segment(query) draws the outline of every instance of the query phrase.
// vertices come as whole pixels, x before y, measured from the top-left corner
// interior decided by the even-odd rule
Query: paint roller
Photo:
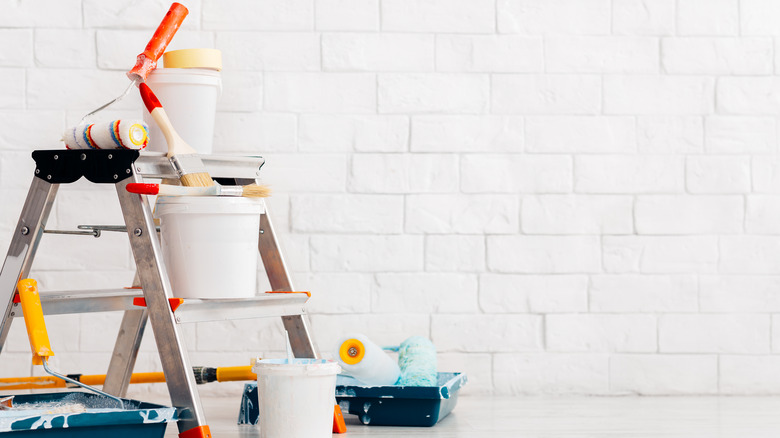
[[[134,87],[145,81],[150,72],[156,68],[157,62],[162,55],[175,34],[178,30],[189,11],[184,5],[173,2],[169,9],[142,53],[137,56],[135,66],[126,74],[131,82],[122,94],[109,102],[101,106],[82,117],[79,125],[83,124],[86,119],[127,96]]]
[[[409,338],[396,347],[384,348],[380,347],[361,334],[352,334],[341,339],[338,345],[336,355],[344,373],[353,377],[365,384],[372,386],[398,385],[403,386],[437,386],[437,373],[436,350],[431,341],[421,336],[416,336]],[[397,350],[399,355],[397,362],[383,350]]]
[[[50,369],[48,365],[48,358],[55,355],[51,348],[45,324],[40,297],[37,287],[37,282],[32,279],[22,279],[17,284],[17,290],[19,294],[24,318],[30,344],[33,355],[32,361],[33,365],[43,365],[45,371],[49,374],[58,378],[114,400],[118,402],[120,409],[123,409],[123,402],[120,398],[104,392],[95,388],[56,372]]]
[[[432,342],[427,338],[420,336],[413,336],[402,342],[398,350],[398,363],[401,374],[397,385],[403,386],[438,386],[437,361],[435,348]]]
[[[257,375],[251,371],[252,365],[247,366],[217,367],[192,366],[196,384],[200,385],[212,382],[257,381]],[[70,388],[76,385],[52,376],[33,376],[29,377],[22,377],[0,378],[0,390],[16,390],[62,388]],[[166,380],[163,372],[147,372],[145,373],[135,373],[131,374],[130,384],[164,383]],[[105,383],[106,375],[66,374],[69,378],[91,386],[96,385],[101,385]],[[0,399],[0,411],[2,408],[2,399]]]
[[[112,120],[114,121],[92,124],[82,123],[66,130],[63,134],[62,140],[65,144],[67,149],[127,149],[140,150],[145,148],[148,143],[148,127],[142,120]]]

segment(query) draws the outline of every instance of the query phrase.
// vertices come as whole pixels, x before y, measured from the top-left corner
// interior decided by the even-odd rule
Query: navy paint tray
[[[124,409],[119,408],[116,401],[100,395],[82,392],[62,392],[58,393],[15,395],[13,401],[14,410],[0,410],[0,433],[7,433],[28,438],[76,438],[108,437],[115,438],[163,438],[168,422],[177,421],[176,408],[131,400],[123,399]],[[51,413],[64,405],[75,403],[82,404],[87,412]]]
[[[384,386],[365,386],[358,381],[348,376],[338,376],[336,390],[336,398],[343,412],[357,415],[361,423],[368,425],[395,426],[432,426],[445,417],[452,411],[457,402],[458,391],[467,381],[466,375],[461,373],[438,373],[438,387]],[[239,424],[257,424],[259,415],[258,406],[257,382],[245,384],[238,421]]]
[[[465,373],[438,373],[438,387],[402,386],[379,386],[367,387],[351,377],[338,375],[336,390],[336,398],[343,411],[357,415],[361,423],[368,425],[391,426],[433,426],[451,412],[457,403],[458,391],[467,381]]]

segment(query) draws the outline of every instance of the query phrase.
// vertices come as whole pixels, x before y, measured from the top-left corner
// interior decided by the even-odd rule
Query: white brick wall
[[[269,204],[298,288],[313,291],[311,323],[319,347],[330,355],[336,339],[347,332],[362,332],[381,345],[397,344],[412,335],[430,336],[439,349],[440,370],[470,373],[469,394],[780,394],[780,152],[778,142],[780,103],[780,2],[768,0],[185,0],[191,12],[170,48],[215,47],[224,53],[223,89],[215,125],[215,153],[263,154],[267,161],[261,176],[276,191]],[[88,111],[117,95],[128,84],[125,75],[167,6],[159,1],[85,0],[22,0],[0,4],[0,251],[6,250],[32,175],[31,149],[61,148],[60,133]],[[109,234],[99,240],[46,235],[32,274],[45,290],[127,286],[134,266],[125,238]],[[283,331],[276,320],[195,325],[184,332],[195,363],[206,365],[242,365],[253,355],[283,352]],[[62,371],[101,373],[109,360],[118,314],[51,317],[49,323]],[[80,183],[62,188],[51,218],[52,227],[120,220],[111,190]],[[16,323],[0,359],[0,376],[31,373],[24,330]],[[160,369],[150,335],[139,358],[140,372]],[[133,94],[106,114],[116,117],[139,114],[140,100]],[[238,387],[216,385],[203,390],[227,396]],[[133,392],[165,391],[158,385]]]

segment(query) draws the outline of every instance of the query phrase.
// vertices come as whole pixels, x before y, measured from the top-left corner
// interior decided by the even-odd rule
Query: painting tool
[[[119,398],[56,372],[50,369],[48,365],[48,358],[55,354],[51,348],[44,320],[42,307],[36,281],[32,279],[22,279],[17,284],[17,290],[19,294],[24,318],[33,355],[32,361],[33,365],[43,365],[45,371],[49,374],[58,378],[114,400],[118,402],[120,409],[124,409],[124,402]]]
[[[206,187],[214,185],[213,179],[211,178],[196,151],[181,138],[174,129],[161,104],[147,84],[143,83],[139,87],[141,96],[146,107],[150,114],[162,131],[168,145],[168,157],[180,178],[182,185],[193,187]]]
[[[398,363],[400,370],[400,377],[397,384],[401,386],[438,386],[437,363],[436,350],[432,342],[427,338],[420,336],[413,336],[402,342],[398,350]]]
[[[259,197],[270,197],[270,190],[267,186],[252,184],[244,186],[224,186],[217,183],[208,187],[189,187],[165,184],[147,183],[130,183],[126,186],[126,190],[131,193],[146,195],[181,196],[216,196]]]
[[[196,384],[202,384],[213,382],[250,381],[256,381],[257,377],[252,371],[251,366],[221,367],[209,367],[197,366],[193,368]],[[0,378],[0,390],[24,390],[35,389],[68,388],[78,386],[59,378],[51,376],[36,376],[32,377],[22,377]],[[161,372],[150,372],[146,373],[132,373],[129,384],[161,383],[165,382],[165,375]],[[106,375],[67,374],[68,378],[91,386],[104,385]],[[5,399],[0,399],[0,408],[1,410]]]
[[[386,353],[377,345],[361,334],[353,334],[347,336],[340,341],[335,355],[345,374],[349,375],[368,385],[375,386],[392,385],[396,383],[400,376],[400,368],[394,359]]]
[[[166,14],[142,53],[137,56],[136,64],[127,74],[131,82],[122,94],[116,98],[85,115],[78,124],[80,125],[89,117],[117,102],[124,98],[134,86],[144,82],[151,71],[156,68],[157,62],[164,52],[174,35],[178,30],[188,13],[188,9],[183,5],[179,3],[173,3]]]
[[[65,131],[62,139],[65,143],[67,149],[127,149],[140,150],[146,147],[149,140],[148,127],[142,120],[115,120],[107,123],[91,124],[82,123]]]
[[[336,352],[336,356],[345,374],[351,376],[365,384],[376,386],[396,385],[401,386],[438,386],[436,349],[432,342],[427,338],[419,336],[410,337],[396,347],[380,347],[361,334],[353,334],[344,338],[340,342]],[[397,363],[382,350],[398,351]]]

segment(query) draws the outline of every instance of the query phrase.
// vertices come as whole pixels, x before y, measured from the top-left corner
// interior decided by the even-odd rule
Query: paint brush
[[[188,187],[164,184],[146,183],[130,183],[126,185],[126,190],[131,193],[146,195],[181,196],[236,196],[257,198],[270,196],[270,187],[254,184],[243,186],[225,186],[215,183],[214,185],[206,187]]]
[[[141,96],[146,107],[150,114],[162,131],[168,145],[168,157],[180,178],[182,185],[190,187],[208,187],[214,185],[214,181],[208,173],[202,161],[195,150],[182,139],[174,129],[166,113],[157,97],[146,84],[142,82],[139,86]]]
[[[126,74],[131,80],[131,82],[122,94],[113,100],[101,106],[82,117],[78,125],[81,125],[86,119],[100,111],[124,98],[131,90],[136,85],[145,81],[150,72],[156,68],[157,62],[163,53],[173,37],[178,30],[189,11],[185,6],[179,3],[172,3],[169,9],[142,53],[137,56],[136,65]]]

